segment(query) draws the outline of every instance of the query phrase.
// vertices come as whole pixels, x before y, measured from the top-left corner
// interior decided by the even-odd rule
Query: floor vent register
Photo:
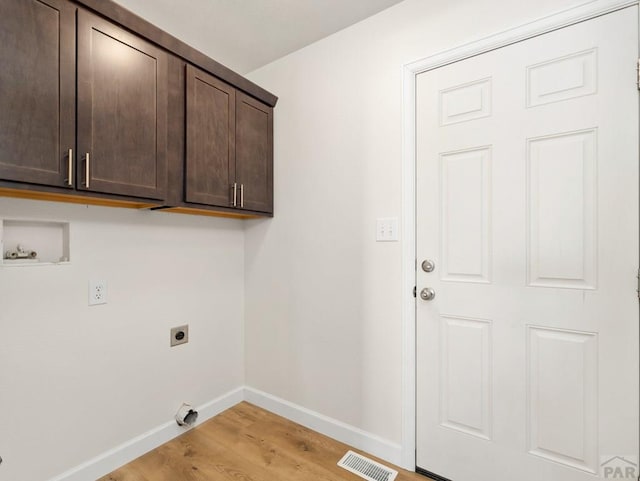
[[[393,481],[396,477],[398,472],[352,451],[348,451],[342,459],[338,463],[339,466],[369,481]]]

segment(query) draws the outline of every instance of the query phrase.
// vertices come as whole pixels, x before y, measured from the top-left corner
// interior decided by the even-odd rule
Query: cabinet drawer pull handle
[[[243,208],[244,206],[244,184],[240,184],[240,207]]]
[[[90,155],[87,151],[85,159],[85,185],[88,190],[90,186]]]
[[[233,198],[232,205],[233,207],[237,207],[237,183],[234,182],[232,188],[233,186]]]
[[[73,149],[69,148],[71,149],[68,149],[68,172],[67,185],[72,187],[73,183]]]

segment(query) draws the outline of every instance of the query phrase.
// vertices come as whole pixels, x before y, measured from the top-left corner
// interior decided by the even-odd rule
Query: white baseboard
[[[401,467],[402,455],[401,446],[365,431],[264,392],[247,386],[238,388],[196,408],[199,414],[197,424],[201,423],[244,400],[358,449],[364,451]],[[150,451],[184,433],[185,429],[180,427],[173,419],[49,480],[50,481],[84,481],[98,479]]]
[[[401,466],[402,456],[402,449],[399,444],[393,443],[378,436],[342,422],[269,394],[250,387],[244,387],[244,400],[332,438],[378,457],[395,465]]]
[[[94,458],[49,480],[52,481],[84,481],[97,479],[109,473],[157,447],[184,433],[185,429],[177,425],[174,419],[169,421]],[[227,409],[237,404],[243,400],[244,390],[240,387],[196,408],[199,414],[197,424],[207,420]]]

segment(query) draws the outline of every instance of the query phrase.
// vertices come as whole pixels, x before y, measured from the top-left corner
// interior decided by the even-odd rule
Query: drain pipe
[[[179,409],[175,416],[176,421],[178,425],[186,427],[192,427],[195,423],[198,416],[198,412],[193,409],[189,404],[183,403]]]

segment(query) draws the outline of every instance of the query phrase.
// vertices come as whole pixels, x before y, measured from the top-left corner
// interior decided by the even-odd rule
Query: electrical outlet
[[[89,283],[89,287],[88,304],[91,305],[107,304],[107,281],[103,280],[90,280]]]
[[[189,329],[189,325],[185,325],[176,327],[170,329],[170,346],[173,347],[179,345],[184,344],[188,342]]]

